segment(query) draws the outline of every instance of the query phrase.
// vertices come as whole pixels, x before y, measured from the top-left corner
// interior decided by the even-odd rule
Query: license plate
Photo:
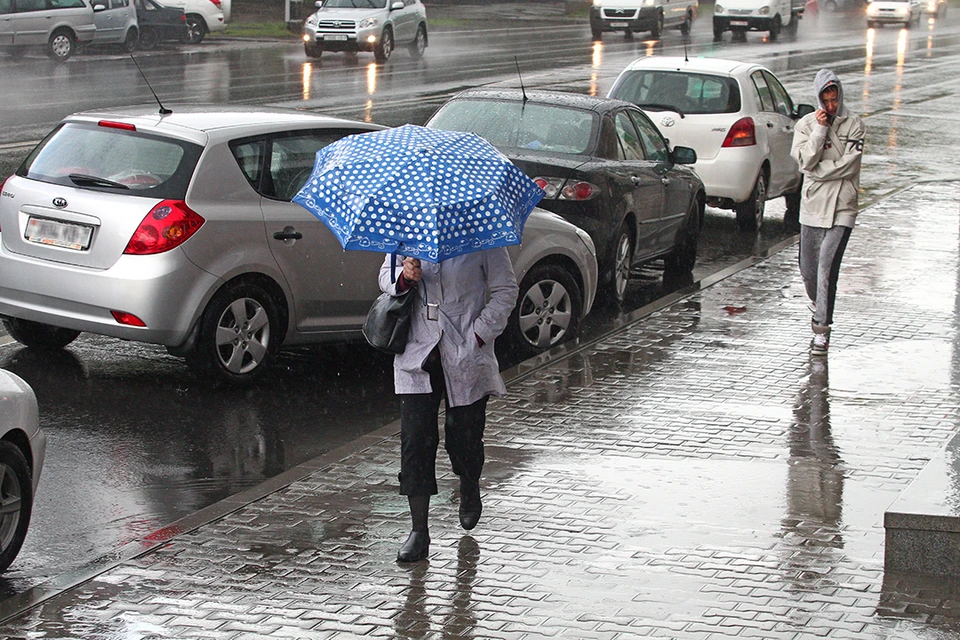
[[[323,38],[324,40],[335,41],[345,41],[348,39],[346,35],[324,35]]]
[[[24,237],[28,241],[41,244],[66,248],[78,251],[88,249],[92,233],[92,227],[83,225],[69,223],[43,218],[29,217]]]
[[[729,22],[730,26],[748,26],[749,22],[748,21],[732,20]]]
[[[625,22],[612,22],[611,25],[612,28],[625,28],[629,26],[629,23]]]

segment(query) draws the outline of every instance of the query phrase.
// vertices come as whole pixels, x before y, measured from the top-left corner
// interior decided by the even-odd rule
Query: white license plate
[[[625,28],[629,26],[629,23],[625,22],[612,22],[611,25],[612,28]]]
[[[335,41],[347,41],[347,35],[324,35],[323,38],[324,40]]]
[[[729,24],[731,25],[729,26],[749,26],[749,21],[731,20]]]
[[[24,237],[30,242],[66,248],[78,251],[88,249],[92,233],[92,227],[84,225],[74,224],[43,218],[29,217]]]

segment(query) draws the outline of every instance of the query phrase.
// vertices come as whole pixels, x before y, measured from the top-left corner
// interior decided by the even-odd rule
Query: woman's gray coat
[[[487,395],[503,396],[506,392],[494,351],[494,340],[504,329],[518,298],[518,285],[506,247],[465,254],[436,264],[421,261],[422,277],[417,286],[400,295],[417,294],[421,299],[415,303],[409,339],[404,352],[395,356],[394,368],[396,394],[428,393],[432,391],[428,373],[421,368],[429,353],[438,345],[444,372],[449,406],[463,406],[471,404]],[[391,255],[387,254],[380,271],[379,282],[381,290],[392,295],[398,295],[396,285],[390,281]],[[402,256],[397,256],[394,264],[396,280],[402,272]],[[428,319],[428,305],[438,305],[436,319]],[[484,346],[480,348],[475,336],[483,340]]]

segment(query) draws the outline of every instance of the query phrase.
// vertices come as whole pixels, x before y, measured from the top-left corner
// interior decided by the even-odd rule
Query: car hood
[[[312,15],[318,20],[350,20],[358,22],[368,17],[378,17],[384,13],[387,9],[355,8],[321,8]]]
[[[601,8],[628,8],[635,9],[641,6],[642,4],[641,0],[602,0]]]

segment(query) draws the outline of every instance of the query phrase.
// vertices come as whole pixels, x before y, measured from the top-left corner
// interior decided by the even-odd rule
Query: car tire
[[[4,318],[3,323],[8,333],[18,342],[30,348],[55,350],[63,348],[75,340],[80,335],[79,331],[57,327],[45,324],[17,318]]]
[[[766,178],[764,170],[761,169],[750,195],[747,200],[741,203],[735,203],[735,209],[737,222],[741,231],[758,231],[762,226],[766,197]]]
[[[591,22],[591,30],[592,38],[594,41],[598,40],[602,40],[602,36],[603,32],[602,26],[597,23]]]
[[[141,50],[148,51],[154,49],[158,44],[160,40],[160,33],[158,29],[151,27],[145,27],[140,31],[139,38],[139,47]]]
[[[692,204],[679,240],[674,250],[664,258],[664,269],[665,277],[669,277],[687,274],[693,271],[696,263],[701,223],[702,208],[699,199],[695,199]]]
[[[511,314],[504,334],[511,352],[526,358],[550,349],[577,335],[582,309],[582,295],[574,277],[561,265],[540,263],[529,270],[520,284],[518,302]]]
[[[392,53],[394,44],[392,31],[389,27],[384,29],[379,42],[374,49],[374,56],[376,61],[382,63],[388,61]]]
[[[304,47],[305,55],[310,58],[315,59],[319,59],[323,52],[323,48],[319,45],[309,44],[305,44]]]
[[[418,28],[416,36],[409,48],[410,55],[413,59],[417,60],[423,57],[427,44],[427,36],[426,27],[421,24]]]
[[[692,23],[693,17],[691,12],[687,12],[685,16],[683,21],[680,26],[680,33],[685,36],[689,35],[692,27]]]
[[[216,382],[247,384],[257,379],[269,365],[278,350],[280,338],[279,316],[275,301],[260,285],[241,281],[227,284],[218,291],[209,302],[201,317],[197,345],[193,351],[187,354],[187,363],[200,377],[211,377]]]
[[[139,43],[139,34],[136,28],[130,28],[126,33],[124,40],[121,46],[126,53],[132,53],[137,50]]]
[[[183,41],[187,44],[198,44],[202,42],[207,32],[207,27],[202,17],[194,15],[188,15],[186,18],[187,31]]]
[[[662,12],[658,12],[658,13],[653,26],[650,31],[651,38],[656,39],[660,38],[663,31],[664,21],[664,17]]]
[[[776,41],[780,34],[782,27],[781,17],[778,15],[774,17],[774,18],[769,31],[769,39],[772,41]]]
[[[722,37],[726,29],[722,21],[714,19],[713,24],[713,29],[714,39],[719,41]]]
[[[65,29],[59,29],[50,36],[47,45],[47,54],[54,60],[58,62],[64,62],[70,58],[76,51],[76,38],[71,32]]]
[[[0,573],[6,570],[18,555],[26,536],[32,512],[33,500],[33,491],[31,474],[28,462],[19,448],[9,441],[0,441]]]
[[[624,302],[633,259],[633,239],[624,221],[617,233],[613,255],[611,259],[605,286],[605,296],[609,302],[617,306]]]

